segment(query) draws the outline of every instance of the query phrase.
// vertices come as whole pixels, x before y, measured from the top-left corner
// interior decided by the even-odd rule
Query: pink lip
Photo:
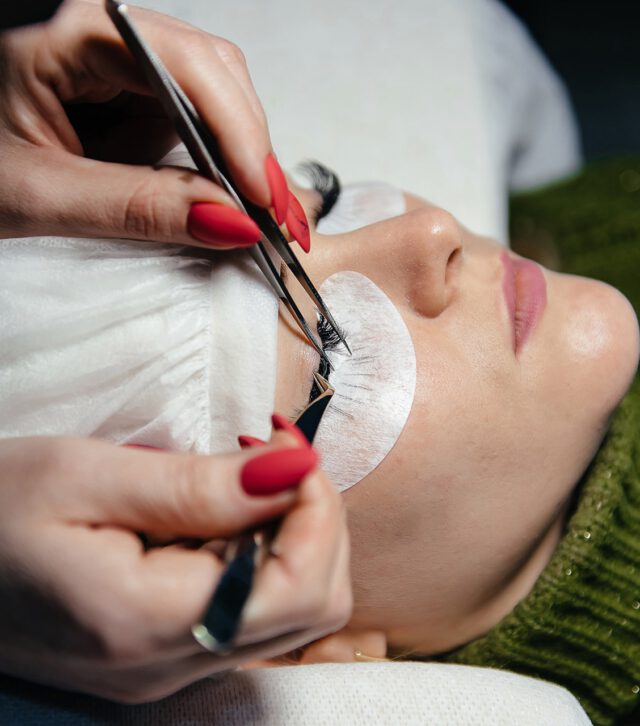
[[[534,262],[527,260],[513,257],[505,252],[500,256],[505,269],[505,274],[503,280],[503,291],[513,330],[513,344],[514,354],[518,354],[537,325],[544,311],[547,302],[546,281],[541,268]]]

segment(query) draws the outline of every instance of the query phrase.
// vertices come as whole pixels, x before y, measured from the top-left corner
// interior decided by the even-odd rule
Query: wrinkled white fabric
[[[236,446],[235,436],[247,430],[268,437],[275,389],[277,304],[261,275],[246,256],[222,255],[214,263],[181,254],[181,247],[117,241],[52,238],[0,240],[0,436],[39,435],[96,435],[119,443],[132,442],[178,450],[204,452],[227,451]]]
[[[41,435],[97,436],[119,443],[143,444],[179,451],[220,454],[237,448],[237,435],[248,432],[269,439],[275,398],[278,303],[261,272],[245,252],[221,252],[206,260],[184,247],[131,241],[60,238],[30,238],[0,241],[0,436]],[[184,146],[180,144],[159,163],[195,167]]]
[[[0,242],[0,436],[43,435],[97,436],[119,443],[135,443],[182,451],[217,454],[237,448],[237,435],[244,432],[268,440],[276,386],[277,300],[260,272],[246,253],[218,253],[213,261],[191,256],[184,247],[127,241],[60,238],[24,238]],[[322,221],[324,234],[346,231],[404,212],[404,197],[400,191],[380,182],[347,185],[332,213]],[[161,163],[194,167],[184,147],[179,144]]]

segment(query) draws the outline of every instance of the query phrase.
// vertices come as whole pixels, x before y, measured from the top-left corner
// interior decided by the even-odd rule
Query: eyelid
[[[315,226],[322,219],[329,214],[339,199],[341,191],[341,184],[338,176],[335,172],[324,165],[316,161],[308,161],[298,167],[298,170],[308,179],[311,184],[311,188],[320,196],[320,204],[318,208],[315,204],[311,211],[310,216]]]
[[[313,204],[310,210],[309,217],[314,227],[317,227],[319,221],[323,218],[322,213],[322,199],[319,193],[316,192],[320,198],[318,204]]]

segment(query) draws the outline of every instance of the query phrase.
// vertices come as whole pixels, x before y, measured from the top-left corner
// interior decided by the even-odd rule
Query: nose
[[[417,313],[426,317],[436,317],[449,307],[457,290],[462,259],[462,231],[456,219],[450,214],[442,209],[425,207],[407,215],[407,221],[400,244],[409,263],[407,279],[409,301]]]
[[[389,283],[395,287],[395,292],[420,316],[435,318],[450,306],[458,288],[462,261],[463,239],[461,227],[453,216],[442,209],[424,206],[381,224],[380,234],[371,234],[369,241],[375,248],[376,266],[381,267],[383,287],[389,291]],[[382,226],[387,226],[383,233]]]

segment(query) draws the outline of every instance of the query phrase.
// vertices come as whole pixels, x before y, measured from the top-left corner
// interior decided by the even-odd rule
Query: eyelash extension
[[[313,189],[320,195],[321,199],[319,206],[313,210],[312,218],[316,224],[323,218],[329,214],[337,202],[341,192],[341,183],[336,173],[317,161],[308,161],[299,165],[298,169],[309,181]]]
[[[329,323],[327,319],[319,312],[318,317],[317,332],[324,352],[336,349],[341,343],[340,337],[336,331]],[[317,373],[329,381],[330,371],[326,362],[321,359]],[[321,392],[314,379],[309,396],[309,402],[313,401]],[[340,328],[340,334],[346,339],[347,337]]]

